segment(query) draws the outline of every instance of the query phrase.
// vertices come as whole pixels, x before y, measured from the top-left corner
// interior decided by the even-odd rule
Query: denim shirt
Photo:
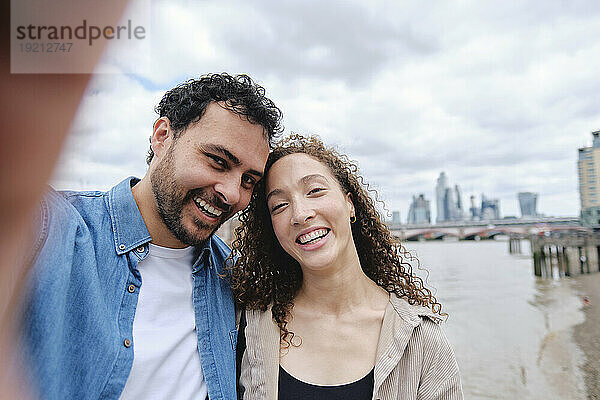
[[[132,329],[142,278],[136,265],[148,255],[151,238],[133,197],[131,187],[138,179],[130,177],[107,192],[49,192],[42,202],[38,219],[38,234],[33,250],[38,254],[30,273],[24,307],[22,340],[28,372],[40,398],[52,400],[77,399],[119,399],[132,367],[135,344],[132,338]],[[204,245],[196,248],[196,257],[191,271],[193,278],[193,298],[198,349],[210,400],[236,399],[235,352],[237,337],[233,299],[228,282],[222,278],[224,263],[230,249],[214,234]]]

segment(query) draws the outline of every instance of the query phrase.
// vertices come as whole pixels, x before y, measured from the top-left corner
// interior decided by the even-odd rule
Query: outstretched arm
[[[11,354],[15,348],[16,324],[22,284],[28,270],[24,255],[28,253],[29,221],[53,169],[82,96],[91,74],[10,74],[10,67],[10,1],[1,1],[2,25],[0,71],[0,159],[2,163],[0,170],[0,355],[0,399],[24,398]],[[103,21],[116,23],[124,10],[127,0],[112,0],[107,2]],[[104,47],[98,43],[86,56],[91,57],[94,64],[98,61]]]

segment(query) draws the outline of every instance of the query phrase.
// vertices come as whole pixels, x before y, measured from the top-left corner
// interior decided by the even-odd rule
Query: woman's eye
[[[275,204],[271,209],[271,212],[274,212],[284,206],[285,206],[285,203]]]
[[[315,189],[311,189],[308,193],[309,195],[317,193],[326,189],[322,188],[313,188]]]

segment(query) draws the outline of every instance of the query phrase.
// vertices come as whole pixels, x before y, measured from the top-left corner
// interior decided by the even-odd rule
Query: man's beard
[[[161,219],[177,240],[187,245],[195,246],[206,240],[210,236],[226,221],[230,213],[229,211],[230,207],[214,196],[209,196],[201,189],[192,190],[187,192],[178,185],[174,175],[174,164],[173,160],[172,149],[169,149],[164,160],[162,160],[150,177],[152,189]],[[208,224],[201,220],[198,216],[194,216],[193,225],[197,228],[197,232],[192,232],[184,226],[183,219],[183,209],[186,204],[191,203],[193,207],[197,207],[194,201],[194,197],[199,197],[227,211],[222,214],[220,220],[215,224]]]

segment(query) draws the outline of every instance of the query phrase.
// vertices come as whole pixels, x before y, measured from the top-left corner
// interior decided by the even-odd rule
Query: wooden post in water
[[[563,262],[562,250],[561,246],[556,245],[556,253],[559,277],[564,277],[565,275],[564,263]]]
[[[541,253],[539,249],[535,249],[533,253],[534,267],[534,275],[538,277],[542,277],[541,264]]]
[[[588,253],[588,249],[587,242],[584,248],[585,263],[585,267],[586,273],[590,274],[590,261]]]
[[[511,246],[510,244],[511,249],[511,253],[516,254],[521,254],[521,252],[520,239],[517,237],[512,237],[511,240]]]
[[[546,277],[548,278],[552,278],[553,276],[553,266],[552,251],[551,246],[546,246],[546,254],[547,262],[546,260],[547,266],[547,273]]]
[[[567,249],[564,245],[562,248],[562,255],[564,262],[565,272],[565,276],[569,277],[571,276],[571,272],[570,268],[569,259],[567,251]]]
[[[553,278],[555,274],[554,266],[555,262],[554,258],[553,247],[554,246],[550,245],[548,247],[548,251],[549,277],[552,278]]]
[[[541,265],[542,277],[547,278],[548,274],[547,267],[547,259],[545,250],[545,246],[541,246]]]
[[[541,277],[545,277],[545,256],[543,246],[540,246],[540,265]]]
[[[551,246],[546,246],[545,249],[547,251],[546,255],[547,273],[546,277],[548,278],[552,278],[553,276],[553,262],[552,255]]]
[[[519,244],[519,240],[516,238],[512,236],[509,239],[509,253],[511,254],[520,253]]]
[[[553,248],[555,246],[549,245],[548,247],[549,263],[549,267],[550,277],[554,277],[555,273],[555,269],[554,268],[555,262]]]

